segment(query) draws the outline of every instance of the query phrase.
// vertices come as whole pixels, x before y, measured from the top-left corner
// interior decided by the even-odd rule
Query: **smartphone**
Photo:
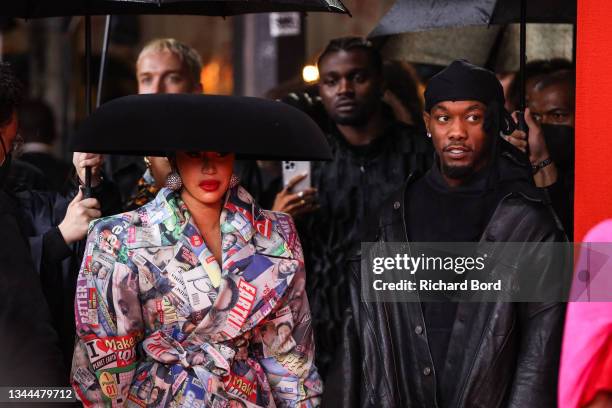
[[[284,188],[289,184],[290,180],[296,176],[303,174],[306,174],[306,177],[293,186],[291,192],[299,192],[311,187],[311,163],[308,161],[282,161],[283,183]]]

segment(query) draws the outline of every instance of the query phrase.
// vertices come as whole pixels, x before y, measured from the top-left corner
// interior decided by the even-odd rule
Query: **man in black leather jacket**
[[[341,349],[327,384],[323,406],[370,407],[555,407],[557,377],[565,304],[556,301],[532,303],[491,302],[487,303],[421,302],[363,302],[361,296],[360,257],[359,253],[349,265],[351,276],[351,308],[347,311]],[[554,213],[531,179],[529,163],[519,151],[499,137],[500,130],[509,133],[513,125],[504,109],[503,92],[493,73],[462,61],[456,61],[428,83],[424,118],[436,150],[436,164],[423,178],[411,177],[404,188],[382,208],[370,241],[389,242],[471,242],[486,243],[507,242],[564,242],[566,238]],[[526,245],[522,257],[537,257],[536,245]],[[557,269],[550,267],[541,274],[557,273]]]

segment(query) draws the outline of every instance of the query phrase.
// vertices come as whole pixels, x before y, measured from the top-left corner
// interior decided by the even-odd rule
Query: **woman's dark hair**
[[[0,63],[0,126],[7,124],[11,119],[14,112],[18,109],[22,102],[22,98],[23,89],[22,85],[16,76],[9,63]]]
[[[382,74],[383,70],[383,64],[382,57],[378,49],[376,49],[370,41],[362,37],[342,37],[330,41],[319,57],[317,63],[319,68],[324,58],[324,57],[331,53],[343,51],[347,52],[355,50],[362,50],[368,53],[370,65],[377,74]]]

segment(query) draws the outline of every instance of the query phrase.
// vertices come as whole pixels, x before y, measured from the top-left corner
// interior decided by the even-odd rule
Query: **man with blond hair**
[[[172,38],[154,39],[146,44],[141,51],[136,62],[136,74],[139,94],[187,93],[202,93],[203,89],[200,80],[200,74],[202,67],[201,57],[196,50]]]

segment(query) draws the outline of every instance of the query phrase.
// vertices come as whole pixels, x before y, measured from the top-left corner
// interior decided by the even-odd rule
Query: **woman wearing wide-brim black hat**
[[[92,222],[85,250],[85,259],[78,277],[75,310],[78,339],[73,360],[72,384],[84,405],[143,406],[194,406],[196,400],[203,406],[264,406],[277,405],[317,406],[323,388],[314,364],[314,349],[308,302],[304,290],[304,261],[296,230],[290,215],[262,210],[231,173],[235,157],[306,159],[328,159],[330,154],[324,138],[315,124],[302,113],[281,103],[249,98],[190,95],[150,95],[121,98],[102,107],[85,122],[73,147],[80,152],[168,155],[175,171],[153,201],[138,209]],[[283,341],[293,346],[270,350],[261,328],[272,325],[283,331]]]

